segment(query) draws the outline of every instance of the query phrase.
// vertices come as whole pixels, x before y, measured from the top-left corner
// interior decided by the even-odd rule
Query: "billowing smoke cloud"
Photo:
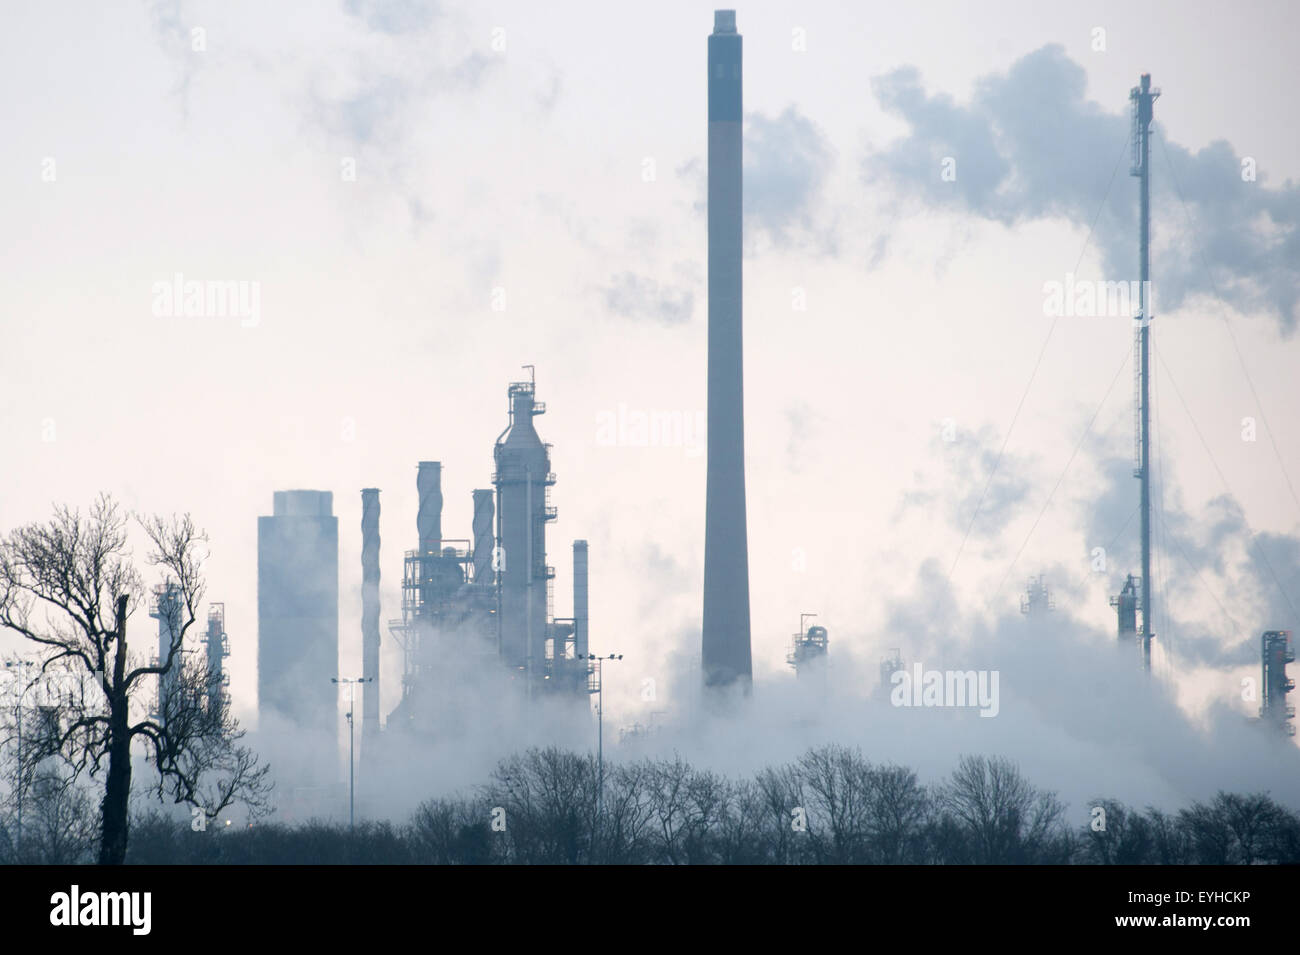
[[[440,4],[427,0],[345,0],[344,8],[346,12],[363,20],[370,29],[387,34],[402,34],[426,31],[438,16]]]
[[[964,535],[969,528],[971,539],[992,539],[1002,532],[1008,519],[1027,499],[1033,486],[1026,476],[1038,464],[1035,460],[1008,451],[999,456],[1002,440],[989,425],[974,433],[958,429],[953,421],[939,421],[935,447],[942,452],[946,473],[940,481],[918,471],[915,487],[903,495],[897,516],[908,509],[917,508],[928,511],[939,507],[951,528]]]
[[[1300,593],[1300,540],[1284,533],[1253,533],[1240,503],[1228,493],[1218,495],[1196,511],[1184,505],[1178,485],[1167,481],[1156,497],[1152,534],[1156,560],[1153,584],[1159,597],[1153,629],[1181,664],[1221,668],[1258,664],[1260,632],[1300,626],[1290,594]],[[1139,574],[1137,487],[1130,458],[1113,457],[1099,463],[1102,485],[1095,500],[1088,503],[1080,514],[1089,550],[1102,547],[1111,585],[1116,589],[1126,573]]]
[[[630,271],[626,271],[613,277],[610,285],[602,290],[605,306],[612,314],[633,320],[651,322],[667,325],[677,325],[689,322],[693,314],[694,294],[688,289],[676,288]]]
[[[749,703],[721,716],[677,705],[671,723],[650,734],[605,750],[616,759],[681,752],[698,766],[740,775],[796,757],[808,747],[832,742],[859,746],[870,760],[913,766],[927,783],[942,780],[963,753],[1001,754],[1013,758],[1038,785],[1056,790],[1070,804],[1071,820],[1083,825],[1093,798],[1110,795],[1133,804],[1177,808],[1222,789],[1269,792],[1294,806],[1300,753],[1262,726],[1252,724],[1238,704],[1236,681],[1225,675],[1221,695],[1198,720],[1190,718],[1179,708],[1172,685],[1140,672],[1134,647],[1120,648],[1112,635],[1083,624],[1063,608],[1036,619],[1009,612],[990,621],[962,611],[945,579],[946,566],[931,560],[918,573],[914,589],[890,603],[886,624],[877,635],[831,630],[830,668],[824,681],[777,679],[759,682]],[[982,718],[977,707],[896,706],[880,683],[878,663],[891,645],[899,648],[906,668],[998,672],[997,716]],[[876,652],[854,654],[854,647],[872,646]]]
[[[823,132],[793,105],[774,118],[758,112],[747,114],[743,145],[743,207],[746,255],[752,255],[761,241],[782,250],[796,249],[822,255],[835,255],[838,247],[836,219],[823,203],[826,182],[834,165],[834,154]],[[702,158],[692,158],[678,167],[675,173],[695,192],[694,211],[702,217],[707,211],[707,168]]]
[[[835,248],[834,230],[826,225],[829,217],[820,214],[818,208],[824,184],[833,163],[833,154],[824,136],[812,122],[791,105],[773,119],[758,113],[750,114],[744,142],[744,211],[746,228],[751,234],[764,233],[777,247],[786,248],[795,245],[809,245],[819,251],[833,253]]]
[[[909,134],[863,161],[866,181],[887,183],[902,196],[934,206],[951,208],[1008,225],[1036,219],[1064,218],[1086,231],[1106,198],[1092,241],[1101,251],[1107,281],[1137,279],[1137,192],[1127,176],[1130,151],[1124,147],[1131,122],[1124,103],[1101,106],[1085,99],[1086,72],[1057,45],[1048,45],[1020,59],[1005,73],[982,77],[969,104],[960,105],[943,93],[928,94],[916,69],[909,66],[877,78],[872,88],[883,107],[909,124]],[[1270,313],[1288,336],[1295,329],[1300,292],[1300,188],[1289,181],[1275,189],[1265,185],[1266,175],[1220,140],[1194,152],[1164,138],[1158,104],[1152,142],[1153,265],[1157,310],[1172,310],[1191,295],[1217,293],[1239,310]]]

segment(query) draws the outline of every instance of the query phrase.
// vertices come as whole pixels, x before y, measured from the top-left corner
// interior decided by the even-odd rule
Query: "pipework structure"
[[[787,663],[795,669],[797,678],[805,677],[817,666],[823,667],[827,661],[828,647],[828,631],[824,626],[816,625],[805,627],[805,620],[817,614],[800,614],[800,631],[792,635],[791,648],[787,655]]]
[[[706,517],[701,671],[707,688],[739,686],[748,695],[752,684],[752,671],[744,455],[742,297],[742,43],[733,10],[718,10],[708,42],[708,325]]]
[[[362,567],[362,683],[367,684],[363,688],[362,745],[363,757],[367,754],[369,744],[376,738],[380,728],[380,535],[379,531],[380,511],[380,490],[376,488],[362,489],[362,516],[361,521],[362,543],[361,563]]]
[[[1295,661],[1295,654],[1291,631],[1269,631],[1262,634],[1261,644],[1262,671],[1260,720],[1282,734],[1291,736],[1295,735],[1294,719],[1296,712],[1295,706],[1286,702],[1286,695],[1295,689],[1295,680],[1287,676],[1286,665]]]
[[[166,723],[169,699],[180,682],[180,671],[184,664],[183,650],[180,644],[184,609],[183,597],[179,584],[169,580],[153,587],[148,616],[158,621],[158,652],[153,662],[155,666],[165,666],[174,646],[176,650],[170,671],[159,675],[158,693],[155,716],[161,722]]]
[[[507,425],[494,442],[492,489],[473,489],[472,540],[443,537],[442,462],[420,461],[417,474],[419,548],[407,552],[404,560],[402,618],[390,621],[389,630],[402,647],[404,659],[403,699],[389,719],[407,727],[424,728],[435,675],[451,656],[470,659],[475,666],[497,662],[529,698],[542,693],[584,698],[598,690],[589,656],[588,541],[573,541],[573,617],[555,617],[554,568],[547,563],[546,531],[559,515],[549,493],[557,481],[550,462],[551,446],[540,439],[533,422],[547,409],[536,397],[535,377],[508,385]]]
[[[1131,574],[1126,579],[1120,593],[1110,598],[1110,605],[1117,610],[1117,638],[1122,649],[1136,646],[1138,629],[1137,612],[1140,600],[1138,578]]]
[[[209,713],[219,713],[228,709],[230,702],[230,674],[224,669],[224,660],[230,656],[230,645],[224,622],[224,603],[213,602],[209,606],[206,630],[203,637],[207,662],[209,679],[207,705]]]
[[[1152,87],[1150,74],[1141,74],[1139,86],[1131,89],[1132,131],[1131,138],[1133,159],[1129,174],[1139,178],[1139,303],[1138,326],[1135,330],[1135,475],[1140,481],[1140,519],[1141,573],[1135,582],[1131,574],[1127,579],[1124,592],[1110,602],[1118,608],[1121,640],[1125,634],[1126,614],[1131,608],[1134,614],[1134,629],[1139,641],[1142,670],[1150,674],[1154,611],[1151,594],[1150,403],[1150,324],[1152,320],[1150,288],[1150,130],[1155,102],[1161,91]],[[1127,592],[1134,582],[1141,593],[1136,595]],[[1136,624],[1136,616],[1140,611],[1141,625]]]
[[[1045,581],[1045,574],[1028,578],[1026,592],[1021,596],[1020,609],[1022,614],[1032,618],[1055,610],[1055,601]]]
[[[409,724],[420,720],[415,711],[431,680],[449,653],[485,657],[496,652],[496,618],[498,613],[495,574],[489,561],[486,567],[475,557],[485,549],[490,555],[494,546],[479,539],[474,547],[468,539],[451,539],[442,537],[442,464],[438,461],[419,461],[417,468],[417,549],[405,551],[402,581],[402,618],[389,622],[389,629],[403,650],[402,701],[388,720],[396,718]],[[475,491],[475,533],[481,530],[482,491]]]

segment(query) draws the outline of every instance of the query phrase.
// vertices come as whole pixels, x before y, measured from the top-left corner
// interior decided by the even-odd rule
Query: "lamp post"
[[[23,682],[23,667],[29,668],[35,665],[32,661],[5,661],[5,669],[17,669],[20,686],[16,714],[17,772],[16,789],[17,811],[17,821],[15,837],[16,852],[21,863],[21,856],[23,825],[23,762],[22,739],[22,710],[25,694],[29,686]]]
[[[354,808],[355,802],[354,773],[354,688],[358,684],[374,682],[374,677],[368,678],[362,678],[344,679],[332,678],[332,682],[336,684],[347,685],[349,689],[349,708],[346,714],[349,726],[349,827],[350,833],[354,831]]]
[[[597,675],[598,703],[598,790],[597,817],[603,816],[603,678],[602,663],[607,660],[622,660],[623,656],[619,654],[611,654],[605,657],[589,654],[586,658],[594,662]]]

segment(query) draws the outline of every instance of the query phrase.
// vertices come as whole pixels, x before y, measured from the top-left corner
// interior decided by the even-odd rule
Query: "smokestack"
[[[493,553],[495,542],[493,531],[494,507],[494,491],[490,489],[476,489],[472,492],[473,502],[473,565],[474,583],[479,584],[487,584],[493,582]]]
[[[588,574],[588,542],[584,540],[575,540],[573,544],[573,607],[575,654],[579,660],[589,654]]]
[[[443,502],[441,487],[441,463],[434,461],[423,461],[418,464],[417,484],[418,500],[417,526],[419,545],[421,553],[440,552],[442,535],[441,526],[441,518]]]
[[[380,726],[380,635],[379,624],[380,608],[379,589],[380,579],[379,488],[362,489],[362,517],[361,521],[362,543],[361,559],[362,571],[362,600],[363,678],[373,681],[363,687],[362,753],[368,755],[368,743],[377,736]]]
[[[702,667],[706,686],[727,686],[739,682],[747,694],[752,679],[744,467],[742,345],[742,37],[737,33],[734,10],[718,10],[708,44],[708,387],[706,525],[703,616]]]

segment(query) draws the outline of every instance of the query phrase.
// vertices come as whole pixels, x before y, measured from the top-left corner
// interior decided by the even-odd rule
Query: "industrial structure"
[[[1021,613],[1029,617],[1033,618],[1055,610],[1055,601],[1045,581],[1045,574],[1035,577],[1030,577],[1027,582],[1026,592],[1021,598]]]
[[[1295,681],[1287,675],[1286,666],[1296,660],[1291,631],[1269,631],[1262,634],[1261,643],[1262,671],[1262,685],[1260,716],[1261,721],[1285,735],[1295,735],[1294,719],[1296,712],[1295,705],[1287,703],[1286,695],[1295,689]]]
[[[379,488],[362,489],[362,517],[361,521],[362,543],[361,563],[362,567],[362,677],[363,683],[362,746],[363,755],[368,752],[368,745],[377,737],[380,727],[380,542],[379,527],[380,513]]]
[[[259,709],[264,726],[268,716],[278,716],[313,734],[337,741],[338,723],[337,690],[331,682],[338,673],[338,521],[332,512],[332,492],[316,490],[274,491],[272,515],[258,517],[258,671]],[[317,764],[326,755],[301,753],[314,776]],[[335,767],[332,762],[322,774],[332,781]],[[337,742],[327,750],[331,759],[337,759]]]
[[[890,648],[889,655],[881,659],[880,668],[880,682],[879,691],[881,695],[887,698],[891,692],[893,674],[898,671],[903,670],[905,665],[902,659],[900,648]]]
[[[170,579],[152,589],[149,610],[150,617],[158,621],[158,651],[150,660],[152,666],[165,666],[175,646],[175,652],[170,670],[160,675],[152,717],[164,725],[175,713],[169,702],[183,681],[186,652],[183,636],[186,610],[183,591],[175,581]],[[210,603],[205,629],[199,639],[203,649],[206,666],[203,701],[209,713],[217,713],[229,708],[230,675],[224,669],[224,661],[230,654],[229,642],[225,629],[224,603]]]
[[[824,671],[828,652],[828,630],[820,625],[805,626],[805,620],[816,614],[801,614],[799,631],[792,635],[791,648],[787,655],[787,663],[795,669],[797,678],[802,678],[813,672]]]
[[[158,621],[158,652],[151,662],[155,666],[166,666],[174,645],[176,650],[172,666],[168,672],[159,675],[155,718],[165,725],[169,708],[169,700],[179,682],[183,664],[182,637],[184,603],[182,590],[175,581],[169,580],[153,587],[148,616]]]
[[[550,447],[538,436],[533,420],[547,410],[536,398],[535,379],[508,386],[508,423],[494,445],[493,489],[473,489],[472,539],[443,537],[442,462],[420,461],[417,471],[417,548],[404,553],[402,618],[389,621],[389,629],[404,653],[402,697],[387,723],[427,731],[428,707],[434,702],[431,684],[452,655],[475,665],[496,661],[529,699],[541,693],[581,698],[599,690],[589,656],[588,541],[573,541],[573,617],[556,618],[554,604],[555,569],[547,562],[546,527],[559,516],[549,494],[557,479],[550,465]],[[376,496],[373,535],[376,560],[378,535]]]
[[[209,607],[206,630],[203,637],[206,652],[208,685],[207,690],[207,702],[208,712],[213,714],[227,710],[230,703],[229,685],[231,675],[224,669],[224,661],[230,654],[229,640],[225,630],[225,618],[224,603],[211,603]]]
[[[1154,103],[1161,91],[1152,88],[1150,74],[1141,74],[1139,86],[1132,88],[1130,95],[1132,115],[1132,162],[1130,174],[1139,178],[1139,300],[1138,325],[1134,332],[1135,410],[1135,476],[1140,480],[1140,528],[1141,574],[1136,580],[1130,575],[1121,594],[1110,602],[1118,609],[1120,639],[1125,639],[1129,611],[1134,612],[1133,631],[1138,639],[1142,670],[1150,673],[1154,612],[1151,596],[1151,555],[1150,366],[1150,324],[1152,320],[1150,290],[1150,132]],[[1141,614],[1141,625],[1137,624],[1136,615]]]
[[[752,672],[744,458],[742,316],[742,39],[737,30],[734,10],[716,10],[713,34],[708,37],[708,323],[706,520],[702,644],[702,667],[705,686],[739,686],[748,694],[752,681]]]
[[[1138,580],[1135,576],[1130,574],[1126,578],[1120,593],[1110,598],[1110,605],[1117,609],[1117,637],[1121,648],[1131,648],[1136,646],[1138,629],[1137,618],[1137,610],[1139,603]]]

